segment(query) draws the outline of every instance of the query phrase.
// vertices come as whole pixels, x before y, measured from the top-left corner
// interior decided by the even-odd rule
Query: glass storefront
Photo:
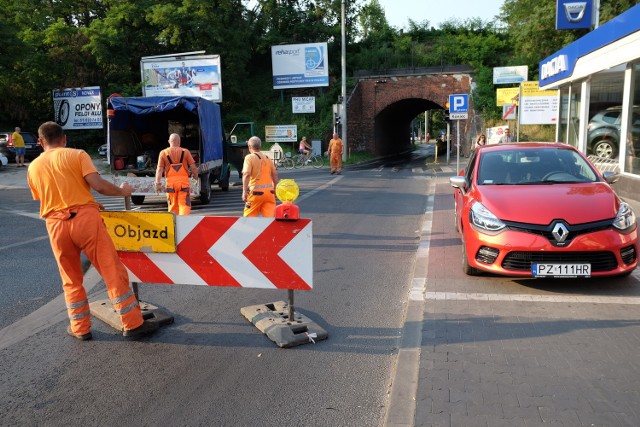
[[[627,134],[626,138],[627,144],[625,162],[625,172],[637,175],[640,175],[640,87],[640,64],[635,64],[632,68],[632,79],[631,90],[632,96],[631,98],[632,110],[629,115],[629,122],[627,128]]]
[[[560,98],[558,128],[558,134],[557,141],[567,143],[567,128],[569,108],[569,87],[562,87],[560,90]]]
[[[579,134],[581,95],[582,91],[580,82],[575,82],[571,84],[569,102],[566,143],[576,147],[578,146]]]
[[[588,155],[595,155],[601,158],[612,159],[619,159],[620,151],[620,137],[624,82],[624,65],[605,70],[592,75],[590,85],[589,108],[589,118],[586,145],[586,151]]]

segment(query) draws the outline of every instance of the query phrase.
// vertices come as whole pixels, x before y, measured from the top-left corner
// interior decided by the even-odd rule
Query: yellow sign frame
[[[101,216],[109,234],[112,239],[117,250],[126,252],[167,253],[175,253],[177,249],[175,227],[175,214],[167,212],[143,212],[121,211],[102,211]]]

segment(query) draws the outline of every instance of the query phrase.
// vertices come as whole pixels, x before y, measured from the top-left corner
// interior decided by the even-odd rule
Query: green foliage
[[[327,141],[331,134],[332,106],[340,96],[341,62],[341,0],[257,0],[250,3],[245,0],[77,0],[55,1],[29,0],[0,0],[0,125],[6,127],[20,125],[26,129],[35,129],[41,122],[52,118],[51,91],[57,88],[100,85],[105,97],[116,92],[126,96],[140,96],[140,57],[203,50],[221,57],[225,128],[230,130],[235,122],[254,121],[258,135],[263,135],[265,124],[296,124],[300,136]],[[505,0],[499,17],[489,22],[477,18],[461,21],[453,19],[434,27],[428,21],[416,22],[410,18],[407,28],[391,27],[378,0],[347,0],[346,5],[347,75],[359,70],[383,71],[393,68],[434,67],[463,64],[473,67],[475,87],[472,93],[472,104],[487,122],[500,119],[501,109],[495,106],[495,88],[492,83],[492,68],[498,66],[529,65],[531,80],[536,78],[539,61],[585,34],[587,30],[555,31],[555,1]],[[271,45],[327,41],[329,53],[330,87],[324,88],[272,90]],[[601,0],[601,25],[636,4],[638,0]],[[316,96],[316,114],[292,114],[291,101],[292,96]],[[85,140],[74,138],[87,147],[99,144],[98,132],[88,132]],[[431,129],[439,129],[445,124],[437,114],[431,114]],[[356,79],[348,78],[348,91],[354,87]]]

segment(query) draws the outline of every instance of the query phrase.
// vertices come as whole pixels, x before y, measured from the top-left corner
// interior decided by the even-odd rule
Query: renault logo
[[[553,226],[552,234],[558,243],[563,243],[569,235],[569,231],[565,225],[561,223],[556,223],[554,227]]]

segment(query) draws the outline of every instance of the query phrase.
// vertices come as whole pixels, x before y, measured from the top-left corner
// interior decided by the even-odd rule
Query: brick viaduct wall
[[[410,75],[406,76],[382,76],[361,78],[348,101],[348,112],[347,116],[348,126],[348,144],[350,149],[357,151],[365,150],[373,153],[377,152],[375,137],[375,124],[377,115],[386,108],[396,103],[411,99],[421,99],[438,105],[433,105],[431,109],[445,108],[449,95],[461,93],[470,93],[470,86],[471,76],[467,74],[451,74]],[[473,118],[471,109],[467,122]],[[463,120],[460,124],[461,128],[467,124]],[[415,113],[407,110],[407,115]],[[415,111],[416,116],[421,111]]]

